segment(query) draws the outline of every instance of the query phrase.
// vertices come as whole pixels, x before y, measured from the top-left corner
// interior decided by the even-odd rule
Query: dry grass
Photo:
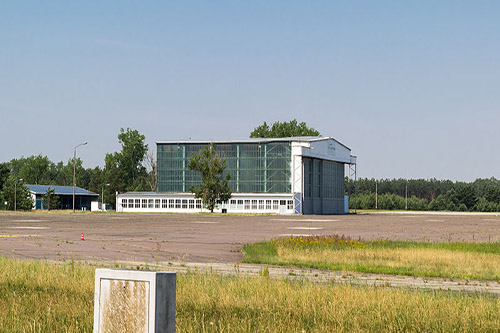
[[[93,313],[93,269],[88,265],[71,263],[64,265],[49,264],[42,262],[13,260],[0,257],[0,332],[91,332],[93,324],[91,320]]]
[[[471,331],[490,331],[500,327],[500,300],[484,297],[446,294],[439,292],[417,292],[406,290],[392,290],[370,287],[356,287],[348,285],[319,285],[307,282],[275,281],[264,278],[247,278],[241,277],[225,278],[208,275],[192,274],[180,279],[178,290],[178,328],[182,331],[231,331],[314,332],[328,332],[391,331],[430,332]]]
[[[295,236],[244,246],[245,262],[281,265],[349,271],[405,275],[425,277],[439,277],[490,280],[500,280],[500,243],[436,243],[383,241],[361,242],[340,238],[336,236],[318,237],[296,237]]]
[[[420,276],[425,277],[440,277],[496,280],[500,279],[500,255],[490,253],[472,253],[456,252],[448,250],[415,248],[405,249],[380,249],[358,248],[345,251],[319,250],[321,249],[303,251],[296,249],[278,248],[277,255],[281,261],[303,265],[316,265],[320,267],[325,267],[333,264],[341,270],[352,270],[377,273],[383,272],[388,273]]]
[[[497,331],[500,326],[500,299],[485,296],[438,292],[425,292],[344,285],[315,284],[307,281],[272,280],[266,277],[245,277],[241,276],[223,277],[215,274],[190,273],[178,276],[176,326],[178,332],[262,332],[358,332],[362,331],[457,332],[484,332]],[[91,332],[93,323],[93,299],[94,267],[84,264],[55,264],[40,262],[11,260],[0,257],[0,332]]]

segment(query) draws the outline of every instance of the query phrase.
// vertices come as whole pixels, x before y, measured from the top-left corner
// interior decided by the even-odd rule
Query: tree
[[[146,181],[149,187],[153,192],[156,191],[157,185],[157,163],[155,155],[153,151],[148,151],[146,155],[146,161],[148,169],[149,169],[147,174]]]
[[[107,183],[114,183],[119,186],[115,190],[144,190],[145,177],[147,176],[146,168],[142,165],[149,147],[145,142],[145,136],[140,134],[137,130],[132,130],[128,127],[126,131],[121,127],[118,139],[122,147],[121,151],[110,154],[106,154],[105,163],[105,173],[108,178],[106,178]],[[122,182],[115,179],[118,176],[122,178]]]
[[[74,159],[70,158],[65,166],[62,161],[56,164],[57,174],[52,178],[54,178],[53,182],[47,184],[54,184],[66,186],[73,186],[73,174],[75,171],[75,181],[77,186],[84,188],[88,188],[89,180],[89,173],[91,172],[83,167],[83,162],[80,158],[76,158],[74,166]]]
[[[13,159],[5,165],[9,168],[10,173],[19,179],[23,179],[26,184],[38,184],[55,185],[72,186],[73,182],[73,170],[74,172],[73,158],[69,159],[66,165],[61,161],[57,163],[52,162],[47,156],[42,156],[41,154],[37,156],[33,155],[28,157],[24,157],[17,159]],[[76,159],[76,185],[87,189],[90,181],[90,169],[84,169],[82,160],[79,158]],[[0,178],[1,176],[1,168],[0,166]]]
[[[103,170],[98,166],[93,169],[88,169],[88,172],[90,176],[89,179],[89,184],[88,189],[93,192],[96,193],[100,193],[102,190],[103,185],[105,184],[103,178]]]
[[[485,197],[488,201],[496,203],[500,203],[500,187],[498,186],[492,185],[488,185],[485,191]]]
[[[11,175],[7,180],[4,185],[3,196],[3,200],[7,201],[7,206],[9,210],[14,210],[16,206],[16,210],[31,210],[33,207],[33,203],[32,198],[30,192],[28,188],[23,181],[19,180]]]
[[[136,130],[127,129],[126,131],[121,127],[118,139],[122,147],[121,152],[108,153],[105,157],[105,166],[102,175],[102,181],[101,186],[104,184],[111,184],[105,187],[106,201],[115,202],[115,191],[143,191],[148,190],[147,179],[147,171],[143,164],[146,154],[148,150],[148,146],[145,142],[145,136],[141,134]]]
[[[419,198],[415,196],[410,196],[412,197],[408,198],[408,209],[411,210],[423,211],[428,209],[428,204],[427,200],[423,198]]]
[[[42,156],[41,154],[37,156],[33,155],[28,157],[23,157],[19,159],[14,159],[10,161],[11,172],[15,177],[19,179],[23,179],[25,183],[30,184],[49,184],[53,182],[53,176],[55,169],[55,164],[46,156]]]
[[[440,194],[438,197],[431,201],[428,207],[430,211],[443,211],[448,209],[449,207],[449,203],[445,197],[444,195]]]
[[[49,187],[46,193],[42,195],[42,200],[44,208],[45,206],[50,212],[50,209],[56,209],[59,207],[60,201],[59,197],[55,193],[55,189]]]
[[[127,178],[127,187],[136,185],[141,182],[147,173],[145,168],[142,164],[148,150],[148,146],[145,142],[145,136],[140,134],[137,130],[132,130],[129,128],[125,131],[122,127],[118,136],[119,141],[122,146],[122,150],[118,155],[120,166],[124,172]]]
[[[204,206],[212,212],[214,209],[216,204],[219,204],[230,199],[231,193],[228,183],[230,179],[230,175],[228,173],[223,180],[223,175],[225,168],[226,161],[216,155],[214,144],[212,143],[197,154],[191,155],[188,165],[188,169],[200,172],[202,181],[202,185],[198,188],[191,186],[190,191],[195,194],[195,198],[201,198]]]
[[[307,127],[306,123],[302,122],[298,123],[296,119],[294,119],[288,122],[278,122],[273,123],[271,127],[265,122],[261,125],[255,128],[250,134],[250,138],[277,138],[286,137],[309,136],[319,136],[320,134],[318,131],[311,127],[312,128]]]
[[[126,175],[124,171],[120,166],[120,158],[119,153],[115,153],[111,154],[106,154],[105,161],[105,166],[101,176],[102,181],[100,186],[106,183],[111,185],[105,187],[105,196],[109,202],[115,202],[116,198],[116,191],[125,191],[127,188],[127,182]]]
[[[0,163],[0,193],[2,190],[4,185],[8,178],[10,173],[10,169],[7,163]]]
[[[454,197],[453,195],[452,200],[456,205],[460,211],[464,211],[464,206],[466,210],[472,210],[476,204],[478,199],[477,197],[476,190],[472,185],[473,184],[457,182],[455,186]]]

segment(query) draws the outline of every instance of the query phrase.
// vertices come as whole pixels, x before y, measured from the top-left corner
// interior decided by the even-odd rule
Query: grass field
[[[93,324],[93,287],[94,269],[88,265],[71,263],[61,265],[32,261],[19,261],[0,257],[0,332],[91,332]]]
[[[218,275],[193,272],[183,275],[179,274],[177,280],[177,304],[176,325],[179,332],[269,331],[274,332],[380,331],[485,332],[498,330],[500,326],[500,299],[487,296],[440,292],[429,292],[327,284],[316,284],[306,281],[272,280],[264,274],[259,277],[246,277],[242,276],[224,277]],[[91,332],[93,323],[93,300],[94,266],[78,263],[56,264],[39,261],[20,261],[0,257],[0,332]]]
[[[487,280],[500,280],[500,243],[467,243],[463,242],[443,243],[436,243],[400,241],[371,241],[363,242],[340,238],[336,236],[318,237],[292,237],[274,239],[270,241],[247,245],[243,248],[245,262],[278,265],[372,273],[392,274],[425,277],[434,277],[457,278]]]

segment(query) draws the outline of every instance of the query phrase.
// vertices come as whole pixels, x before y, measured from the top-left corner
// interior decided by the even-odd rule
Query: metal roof
[[[129,192],[123,192],[119,193],[119,195],[124,194],[128,194],[139,195],[137,194],[144,195],[155,195],[159,193],[157,192],[145,192],[131,191]],[[192,195],[192,193],[190,192],[179,192],[182,193],[187,193]],[[169,192],[164,192],[167,193],[171,193]]]
[[[189,140],[167,141],[156,141],[156,144],[209,144],[213,142],[215,144],[238,143],[256,143],[279,142],[311,142],[327,140],[332,140],[343,146],[349,150],[349,148],[337,140],[331,137],[311,136],[300,136],[298,137],[269,138],[253,138],[237,140]]]
[[[36,194],[45,194],[49,189],[54,189],[54,193],[57,195],[73,195],[73,187],[71,186],[46,185],[38,185],[26,184],[30,191]],[[97,196],[98,194],[92,192],[79,187],[75,187],[75,195],[93,196]]]

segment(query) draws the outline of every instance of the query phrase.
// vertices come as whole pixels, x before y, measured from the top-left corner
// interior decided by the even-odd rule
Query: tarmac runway
[[[1,212],[0,217],[0,254],[9,257],[60,260],[87,260],[95,262],[127,261],[149,263],[161,262],[236,263],[242,259],[241,247],[245,244],[290,235],[344,235],[353,239],[382,239],[436,241],[470,241],[495,242],[500,241],[500,218],[494,214],[463,214],[457,215],[443,214],[401,213],[360,215],[300,216],[281,216],[273,215],[251,216],[203,214],[183,214],[75,213],[11,213]],[[83,232],[85,241],[80,240]]]

